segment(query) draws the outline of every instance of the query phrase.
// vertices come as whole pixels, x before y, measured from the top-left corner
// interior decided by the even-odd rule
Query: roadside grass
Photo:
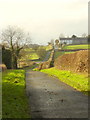
[[[64,47],[63,49],[72,49],[70,50],[75,49],[90,49],[90,45],[86,44],[87,45],[69,45]]]
[[[59,70],[53,67],[53,68],[48,69],[44,69],[40,71],[46,73],[49,75],[54,76],[60,79],[60,81],[64,82],[65,83],[78,90],[82,92],[87,95],[88,95],[88,91],[90,91],[90,86],[89,88],[88,83],[89,81],[87,80],[90,80],[88,77],[88,76],[76,73],[73,73],[70,71]]]
[[[4,72],[3,71],[2,80],[2,112],[3,110],[2,115],[2,117],[5,118],[30,118],[29,112],[28,101],[28,100],[25,94],[25,71],[23,70],[8,70]]]

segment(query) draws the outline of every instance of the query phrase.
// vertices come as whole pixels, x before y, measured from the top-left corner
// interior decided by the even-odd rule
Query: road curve
[[[40,71],[34,71],[28,70],[26,73],[26,92],[29,98],[30,108],[30,113],[33,119],[34,118],[88,118],[88,97],[84,95],[80,92],[77,91],[71,87],[62,82],[58,79],[47,75],[47,74],[39,72]]]
[[[37,61],[34,63],[39,64],[42,62],[44,62],[48,60],[50,55],[51,51],[48,51],[45,57],[42,61]]]

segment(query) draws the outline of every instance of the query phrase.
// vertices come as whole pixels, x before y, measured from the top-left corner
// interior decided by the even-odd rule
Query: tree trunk
[[[11,62],[12,66],[12,69],[17,69],[17,58],[13,53],[12,55],[12,64]]]
[[[14,69],[17,69],[17,57],[15,57],[14,60]]]
[[[14,56],[12,51],[11,55],[12,59],[11,57],[11,68],[14,69]]]
[[[12,69],[17,69],[18,67],[17,66],[17,62],[19,55],[20,50],[24,47],[20,47],[22,48],[12,50]]]

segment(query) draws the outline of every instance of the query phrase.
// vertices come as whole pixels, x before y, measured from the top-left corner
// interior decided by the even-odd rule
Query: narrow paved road
[[[82,93],[75,90],[71,87],[62,82],[56,78],[52,77],[49,76],[44,73],[43,73],[36,71],[32,71],[28,70],[26,74],[26,91],[29,98],[31,113],[32,118],[88,118],[88,97],[82,94]]]
[[[39,63],[47,61],[49,58],[51,51],[48,51],[43,61],[36,61],[35,63],[39,64]]]
[[[50,55],[51,51],[48,51],[43,61],[41,62],[44,62],[48,60]]]

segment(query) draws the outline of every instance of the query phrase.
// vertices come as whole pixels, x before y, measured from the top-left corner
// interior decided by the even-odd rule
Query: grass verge
[[[88,91],[90,91],[90,89],[88,85],[88,77],[84,75],[80,75],[76,73],[73,73],[70,71],[59,70],[55,68],[52,68],[48,69],[44,69],[40,71],[56,77],[60,79],[60,81],[61,81],[67,84],[80,91],[84,93],[84,94],[88,94]]]
[[[55,59],[59,56],[63,55],[64,53],[64,51],[55,51],[54,55],[54,59]]]
[[[90,45],[86,44],[87,45],[69,45],[64,47],[64,49],[72,49],[70,50],[75,49],[90,49]]]
[[[25,94],[25,71],[23,70],[8,70],[4,72],[3,71],[2,80],[2,107],[3,105],[2,110],[3,111],[2,116],[4,118],[30,118],[29,114],[28,103],[28,102],[27,98]]]
[[[70,52],[66,51],[68,52],[60,51],[56,51],[54,55],[54,59],[55,59],[60,56],[65,54],[69,54],[76,53],[72,51]]]

